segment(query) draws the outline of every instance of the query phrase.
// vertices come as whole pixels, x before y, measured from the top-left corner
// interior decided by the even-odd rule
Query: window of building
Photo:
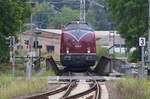
[[[55,47],[51,45],[47,45],[46,48],[48,53],[50,53],[54,52]]]

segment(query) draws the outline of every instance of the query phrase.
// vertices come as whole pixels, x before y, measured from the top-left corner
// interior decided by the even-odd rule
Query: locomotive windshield
[[[70,23],[72,24],[68,24],[65,28],[65,31],[74,30],[78,29],[83,30],[93,31],[91,27],[87,24],[83,23]]]
[[[67,25],[66,26],[64,29],[65,31],[71,34],[77,39],[79,40],[84,34],[93,32],[93,30],[88,24],[84,23],[71,23]]]

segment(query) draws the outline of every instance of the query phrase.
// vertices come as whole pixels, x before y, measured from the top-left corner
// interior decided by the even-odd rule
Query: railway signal
[[[5,39],[5,44],[9,46],[10,46],[10,36],[6,38]]]
[[[10,37],[6,37],[5,40],[5,44],[9,46],[7,47],[12,47],[13,46],[13,42],[14,36],[8,36]]]
[[[29,45],[29,40],[24,40],[24,44]]]
[[[4,39],[7,41],[5,42],[7,46],[8,45],[10,48],[10,61],[12,64],[12,73],[14,78],[15,74],[15,45],[16,41],[14,36],[10,36]]]

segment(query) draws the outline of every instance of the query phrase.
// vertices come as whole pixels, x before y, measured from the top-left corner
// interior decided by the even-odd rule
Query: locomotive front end
[[[61,51],[60,49],[61,54],[60,58],[61,62],[61,64],[67,68],[68,70],[77,71],[82,71],[86,70],[91,66],[95,65],[96,57],[96,47],[94,31],[91,29],[87,23],[71,23],[67,25],[66,25],[63,31],[62,30],[61,43]]]

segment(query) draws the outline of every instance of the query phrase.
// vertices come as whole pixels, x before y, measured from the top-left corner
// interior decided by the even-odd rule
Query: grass
[[[18,64],[16,66],[16,70],[15,77],[16,78],[12,77],[12,72],[11,65],[9,64],[0,64],[0,99],[10,99],[14,97],[20,96],[28,94],[36,93],[37,92],[41,92],[41,90],[45,91],[48,86],[47,80],[40,79],[39,76],[34,76],[34,75],[38,74],[33,70],[32,74],[33,74],[33,78],[35,78],[34,80],[30,80],[30,81],[25,79],[26,74],[25,69],[26,71],[26,67],[22,66],[24,65]],[[49,70],[50,71],[46,71],[41,75],[40,76],[41,77],[46,76],[55,75],[53,71]],[[42,64],[43,66],[41,67],[44,67],[44,64]]]
[[[10,68],[11,70],[11,65],[9,64],[0,64],[0,75],[5,74],[10,74],[11,73]]]
[[[9,99],[17,96],[21,96],[27,94],[38,92],[40,92],[40,91],[45,89],[45,91],[48,85],[47,80],[40,79],[32,80],[29,81],[29,80],[22,79],[18,80],[10,77],[8,76],[2,75],[4,76],[0,76],[0,99]]]
[[[8,75],[12,75],[12,71],[11,64],[0,64],[0,75],[6,75],[4,74]],[[17,64],[15,70],[15,75],[18,76],[25,76],[25,67],[24,67],[21,65]]]
[[[12,72],[11,65],[9,64],[0,64],[0,75],[11,75],[12,77]],[[26,67],[22,66],[24,65],[18,64],[16,66],[15,73],[15,77],[19,77],[17,76],[21,77],[25,77],[26,75]],[[50,70],[46,71],[40,76],[54,76],[55,75],[54,71]],[[32,72],[32,76],[36,76],[37,74],[38,73],[33,70]],[[46,68],[45,65],[46,64],[41,64],[41,68]]]
[[[53,72],[55,71],[49,70],[45,71],[41,76],[54,76],[57,75]]]
[[[135,79],[133,78],[128,78],[121,80],[117,81],[113,84],[115,84],[115,87],[117,91],[121,98],[122,99],[150,99],[150,81],[144,79],[144,80],[136,78]]]

